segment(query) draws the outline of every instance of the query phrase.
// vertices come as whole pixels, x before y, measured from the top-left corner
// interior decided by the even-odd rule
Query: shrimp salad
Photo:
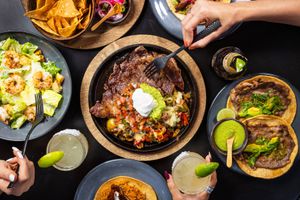
[[[16,40],[11,38],[9,38],[0,42],[0,121],[14,129],[19,129],[26,121],[33,122],[35,119],[35,95],[38,91],[42,93],[44,108],[44,112],[46,116],[53,116],[62,99],[62,85],[65,77],[61,74],[61,69],[53,62],[46,59],[40,49],[35,45],[29,42],[21,44]]]

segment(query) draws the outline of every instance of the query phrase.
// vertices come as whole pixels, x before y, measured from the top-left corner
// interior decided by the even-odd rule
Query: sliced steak
[[[143,72],[146,66],[156,58],[163,55],[153,51],[149,51],[142,46],[139,46],[130,53],[127,54],[118,60],[116,62],[113,67],[113,71],[104,85],[104,91],[101,102],[97,101],[95,105],[90,109],[91,114],[97,117],[104,118],[111,116],[115,112],[115,108],[113,100],[121,94],[125,87],[126,87],[130,84],[142,83],[146,83],[160,90],[163,94],[163,95],[167,94],[172,95],[176,86],[180,90],[184,90],[184,82],[181,75],[181,71],[178,67],[175,59],[170,59],[165,69],[154,75],[153,79],[148,79]]]
[[[264,138],[269,139],[276,137],[280,137],[280,142],[278,147],[270,154],[261,154],[256,161],[254,168],[260,168],[275,169],[283,167],[289,163],[290,163],[290,157],[294,147],[296,146],[293,140],[288,131],[288,128],[284,125],[273,126],[269,126],[265,124],[258,124],[252,125],[246,124],[248,131],[248,143],[250,144],[255,143],[256,139],[264,137]],[[247,162],[247,157],[248,159],[251,154],[243,152],[241,156],[237,156],[237,159]]]
[[[288,88],[282,85],[278,84],[274,82],[266,82],[259,79],[258,80],[254,80],[246,82],[243,82],[237,85],[231,92],[230,96],[230,100],[236,109],[236,110],[240,111],[243,103],[251,100],[251,98],[254,93],[259,94],[268,94],[271,96],[277,96],[279,97],[284,109],[276,112],[277,113],[273,113],[278,116],[282,116],[285,111],[288,107],[290,105],[291,101],[288,97],[290,92]]]

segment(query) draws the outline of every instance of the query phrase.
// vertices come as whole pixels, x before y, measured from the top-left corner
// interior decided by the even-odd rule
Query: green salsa
[[[227,139],[232,138],[230,137],[235,136],[234,142],[233,145],[233,150],[236,150],[240,148],[243,144],[246,136],[244,127],[238,122],[234,120],[228,120],[223,122],[217,126],[214,132],[214,140],[216,145],[219,149],[223,151],[227,151]]]

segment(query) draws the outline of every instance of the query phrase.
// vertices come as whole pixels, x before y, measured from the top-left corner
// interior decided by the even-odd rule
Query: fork
[[[144,70],[144,72],[147,78],[149,78],[153,77],[153,75],[163,69],[166,65],[169,59],[170,59],[178,54],[178,53],[187,48],[185,45],[182,45],[182,46],[173,52],[168,55],[159,57],[154,59],[151,63],[148,64]],[[221,27],[221,24],[219,20],[217,20],[208,26],[194,38],[194,41],[197,41],[205,37],[210,34],[216,30],[220,27]]]
[[[35,98],[36,112],[36,116],[31,128],[27,134],[24,144],[23,151],[22,150],[22,154],[25,158],[25,154],[27,147],[27,146],[30,136],[34,129],[44,118],[44,112],[42,96],[40,92],[36,94],[35,93]],[[15,182],[10,182],[10,183],[7,188],[9,189],[14,187]],[[18,175],[19,168],[19,164],[17,164],[16,169],[16,171]]]

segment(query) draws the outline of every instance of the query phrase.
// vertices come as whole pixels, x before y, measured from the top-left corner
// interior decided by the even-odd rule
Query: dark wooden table
[[[210,67],[211,58],[215,51],[226,46],[237,46],[245,53],[249,60],[249,73],[266,72],[277,74],[286,78],[297,87],[300,88],[300,28],[283,25],[259,22],[244,23],[235,33],[224,39],[214,42],[204,49],[196,50],[190,53],[200,67],[206,83],[207,91],[207,109],[218,91],[228,83],[218,78]],[[86,68],[91,60],[100,49],[85,51],[73,50],[56,45],[64,56],[70,68],[73,82],[73,95],[71,105],[65,117],[57,128],[45,136],[30,142],[27,153],[28,157],[35,162],[45,153],[47,143],[54,133],[65,128],[75,128],[85,133],[89,143],[89,150],[87,158],[78,169],[68,172],[62,172],[53,168],[45,169],[36,168],[36,176],[35,185],[21,197],[17,197],[2,195],[0,199],[7,200],[13,199],[32,200],[40,199],[47,200],[69,200],[73,199],[77,186],[86,174],[97,165],[108,160],[118,158],[99,145],[89,132],[83,120],[80,108],[79,95],[81,81]],[[229,170],[222,164],[218,170],[218,184],[210,199],[247,200],[259,199],[268,200],[295,200],[300,193],[300,163],[296,163],[292,169],[284,176],[275,180],[261,180],[237,174]],[[23,31],[38,34],[28,19],[23,16],[23,9],[19,0],[0,0],[0,32],[9,31]],[[160,36],[181,44],[181,42],[168,34],[158,23],[151,11],[148,0],[142,15],[134,27],[127,35],[140,34],[151,34]],[[204,119],[198,133],[183,150],[196,151],[203,155],[207,154],[210,149],[206,133],[206,119]],[[147,162],[161,173],[165,170],[170,170],[172,162],[179,152],[159,161]],[[0,159],[9,159],[12,155],[11,146],[22,147],[22,143],[17,143],[0,140]]]

